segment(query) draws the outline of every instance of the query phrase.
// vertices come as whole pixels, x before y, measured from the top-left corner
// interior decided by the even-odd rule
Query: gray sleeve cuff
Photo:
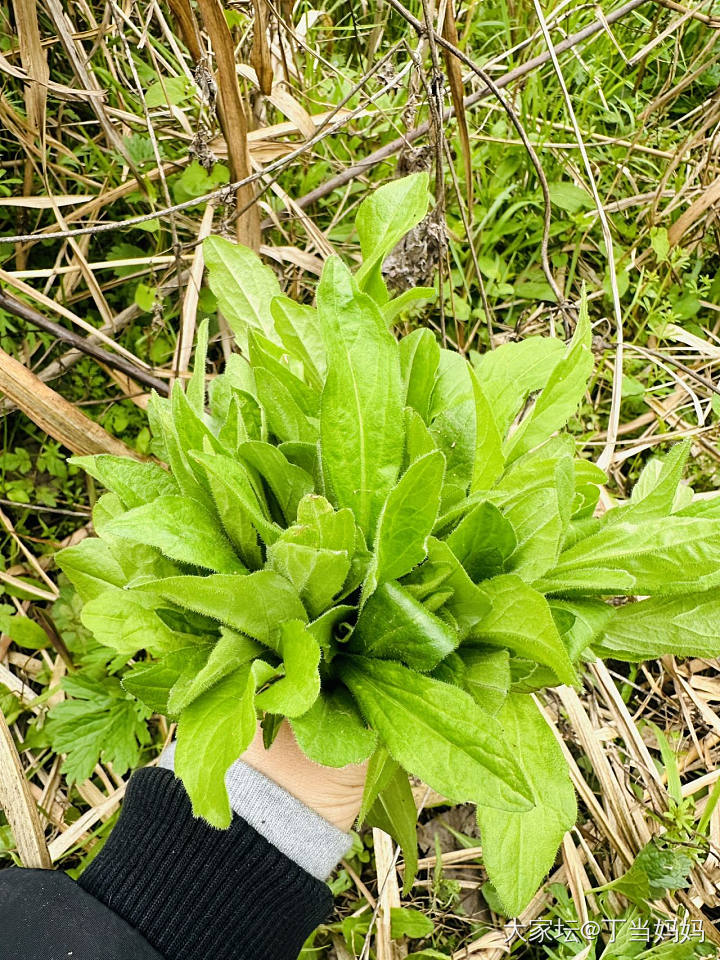
[[[237,760],[227,772],[225,780],[232,809],[286,856],[315,878],[325,880],[352,846],[352,837],[327,821],[277,784],[241,760]],[[164,749],[157,766],[174,771],[175,742]]]

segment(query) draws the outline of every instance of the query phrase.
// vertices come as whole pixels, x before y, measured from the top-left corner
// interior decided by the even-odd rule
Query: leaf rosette
[[[566,426],[582,402],[593,367],[590,324],[583,305],[570,343],[537,336],[468,358],[441,347],[429,328],[396,339],[390,325],[413,297],[391,300],[380,269],[389,251],[428,211],[427,175],[420,174],[382,186],[360,205],[356,222],[364,262],[354,275],[337,257],[326,261],[314,307],[284,298],[274,273],[252,252],[217,236],[204,241],[211,288],[240,348],[219,375],[206,384],[207,327],[200,327],[194,372],[185,389],[177,382],[169,399],[152,396],[148,412],[159,464],[100,455],[75,459],[106,489],[93,510],[96,535],[62,551],[57,560],[83,600],[82,621],[100,643],[134,662],[122,685],[143,704],[178,721],[176,765],[198,815],[223,828],[232,818],[223,776],[254,735],[258,717],[289,719],[303,752],[317,763],[339,766],[371,758],[363,813],[402,840],[411,867],[415,812],[407,774],[418,777],[449,800],[477,803],[487,869],[507,912],[521,910],[551,866],[564,832],[573,825],[577,806],[562,753],[531,694],[545,686],[578,683],[578,665],[597,656],[636,660],[668,653],[715,657],[720,649],[720,500],[695,501],[680,481],[687,444],[648,465],[628,502],[595,516],[604,473],[577,455]]]

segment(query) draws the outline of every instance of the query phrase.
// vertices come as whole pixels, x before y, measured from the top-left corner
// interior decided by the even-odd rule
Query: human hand
[[[298,745],[287,720],[284,720],[270,749],[265,749],[263,742],[263,731],[259,726],[255,738],[240,759],[273,781],[328,821],[344,831],[349,831],[359,812],[368,764],[352,764],[342,768],[325,767],[315,763],[305,756]]]

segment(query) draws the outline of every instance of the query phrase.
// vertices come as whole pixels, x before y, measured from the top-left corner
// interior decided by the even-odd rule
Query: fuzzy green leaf
[[[158,497],[154,501],[129,510],[108,523],[107,530],[113,535],[138,543],[155,547],[170,559],[198,566],[221,573],[240,573],[246,570],[220,529],[214,516],[198,501],[183,497],[170,495]]]
[[[509,460],[517,459],[544,441],[553,433],[564,426],[575,411],[583,398],[593,366],[591,347],[591,329],[585,304],[581,311],[576,330],[565,354],[556,365],[530,413],[506,443],[505,452]]]
[[[196,698],[181,714],[178,724],[175,770],[188,792],[195,816],[202,816],[213,826],[224,830],[230,825],[232,813],[224,780],[227,770],[246,748],[255,734],[257,721],[254,703],[255,681],[250,665],[240,667]]]
[[[204,468],[222,521],[233,533],[234,542],[240,542],[246,550],[252,550],[252,541],[245,527],[239,527],[234,518],[236,514],[250,522],[264,542],[268,544],[273,543],[281,533],[281,528],[269,519],[267,506],[259,497],[245,467],[236,460],[228,456],[209,453],[193,453],[192,459]]]
[[[515,575],[509,574],[496,577],[481,584],[481,590],[491,605],[490,612],[474,629],[471,636],[473,641],[508,648],[522,656],[550,667],[562,683],[577,684],[577,677],[545,598]]]
[[[366,726],[350,694],[341,686],[330,692],[321,691],[312,707],[304,714],[291,720],[291,725],[299,745],[308,758],[324,766],[342,767],[352,763],[360,763],[372,753],[377,740],[377,734]]]
[[[318,307],[327,349],[328,372],[322,395],[320,423],[322,464],[329,497],[339,506],[351,506],[359,525],[368,539],[372,537],[382,505],[395,482],[402,462],[403,442],[403,403],[398,344],[387,330],[377,307],[368,296],[359,292],[352,276],[339,260],[332,258],[326,262],[318,290]]]
[[[491,487],[502,473],[505,465],[505,458],[502,446],[502,438],[491,401],[481,386],[471,367],[467,367],[471,380],[474,405],[475,433],[475,442],[470,489],[471,493]]]
[[[252,639],[227,628],[223,627],[220,631],[220,638],[210,650],[203,663],[198,666],[193,660],[192,669],[184,671],[173,686],[168,698],[168,712],[172,715],[178,715],[199,696],[230,673],[252,660],[263,652],[263,648]],[[174,654],[170,657],[174,662],[178,656]]]
[[[413,462],[389,494],[380,515],[375,543],[375,561],[370,574],[371,589],[377,584],[402,577],[424,560],[427,554],[427,543],[438,515],[445,461],[441,452],[435,451]]]
[[[311,618],[317,618],[330,606],[335,596],[339,594],[350,570],[351,561],[348,552],[308,546],[282,537],[267,550],[267,567],[283,575],[296,589]],[[288,533],[292,533],[292,527]]]
[[[287,620],[307,620],[307,616],[296,591],[285,578],[270,570],[261,570],[244,576],[216,574],[205,577],[181,576],[160,580],[138,590],[147,589],[182,607],[195,611],[240,631],[265,644],[269,643],[272,635],[279,624]]]
[[[429,420],[431,400],[440,359],[440,348],[433,333],[428,328],[418,328],[402,339],[399,345],[403,381],[405,385],[405,404],[419,414],[426,424]]]
[[[446,542],[432,538],[429,544],[428,552],[430,564],[422,565],[429,570],[445,571],[440,586],[453,592],[440,613],[445,611],[450,614],[458,632],[458,637],[462,641],[490,611],[490,601],[480,588],[471,581],[467,573]]]
[[[257,254],[248,248],[217,236],[210,236],[203,242],[203,254],[208,273],[210,287],[226,320],[236,337],[241,348],[246,353],[249,331],[256,330],[273,339],[274,331],[270,307],[272,299],[282,293],[274,272],[261,261]]]
[[[710,588],[720,583],[720,520],[673,515],[636,524],[624,522],[606,526],[561,553],[557,565],[535,586],[543,592],[598,595],[680,595]]]
[[[465,667],[463,678],[465,686],[479,705],[489,713],[496,716],[505,701],[510,689],[511,679],[509,654],[507,650],[476,648],[466,645],[459,649],[457,653]]]
[[[401,847],[405,867],[403,879],[403,892],[406,896],[412,888],[417,872],[418,862],[417,811],[408,777],[404,770],[397,767],[393,775],[383,787],[369,811],[366,818],[367,824],[372,827],[377,827],[389,834]]]
[[[129,657],[134,655],[140,650],[148,650],[158,657],[188,644],[188,636],[174,632],[157,614],[157,599],[140,591],[109,588],[84,605],[81,615],[82,623],[95,637],[99,643],[112,649],[121,655]]]
[[[433,788],[454,801],[473,801],[502,809],[525,810],[533,806],[533,794],[505,741],[500,723],[482,710],[467,693],[418,673],[398,663],[352,656],[343,658],[341,666],[343,677],[366,719],[378,733],[394,759]]]
[[[458,642],[457,633],[436,616],[397,583],[391,582],[381,585],[365,604],[359,617],[348,648],[368,657],[398,660],[419,671],[429,671],[454,650]]]
[[[324,374],[326,365],[324,345],[317,310],[307,305],[298,303],[283,296],[279,296],[272,300],[270,307],[276,330],[285,348],[292,355],[302,362],[307,382],[317,389],[321,389],[322,381],[320,376]]]
[[[608,621],[599,637],[592,644],[593,652],[602,657],[628,661],[655,660],[667,654],[683,657],[701,657],[714,658],[720,656],[720,600],[714,591],[674,597],[655,597],[619,607],[610,608]]]
[[[302,621],[290,621],[281,624],[277,645],[278,654],[282,657],[285,674],[256,696],[257,707],[270,713],[282,715],[291,718],[302,716],[311,708],[318,696],[320,689],[320,676],[318,670],[320,659],[320,645]]]
[[[57,554],[55,559],[58,565],[75,587],[84,603],[102,594],[109,586],[122,587],[126,582],[127,578],[123,569],[114,556],[109,544],[98,538],[87,538],[78,543],[64,549]]]
[[[179,492],[177,485],[171,474],[153,462],[140,462],[130,457],[122,457],[105,454],[92,456],[79,456],[71,458],[69,462],[83,469],[109,491],[117,493],[127,510],[151,502],[158,497]]]
[[[429,201],[428,184],[428,173],[422,172],[387,183],[370,193],[358,207],[355,223],[363,256],[363,262],[357,273],[359,288],[370,294],[378,303],[383,304],[387,301],[388,295],[381,270],[385,258],[409,230],[422,220],[427,213]]]
[[[464,567],[472,581],[477,583],[481,580],[490,578],[506,571],[511,558],[517,546],[517,540],[513,526],[494,504],[486,501],[481,503],[470,512],[447,538],[447,544]]]
[[[507,739],[528,781],[536,791],[537,803],[534,809],[524,812],[507,812],[479,805],[478,813],[484,862],[490,878],[509,916],[518,916],[532,898],[553,863],[564,834],[573,826],[577,815],[577,804],[565,761],[555,737],[532,700],[528,696],[510,695],[501,711],[500,718]]]
[[[529,395],[544,388],[554,369],[564,352],[565,343],[555,338],[533,336],[519,342],[506,343],[481,355],[472,353],[471,358],[479,382],[486,396],[492,398],[493,414],[503,438]]]
[[[296,519],[298,506],[303,497],[313,492],[314,486],[312,477],[304,470],[289,461],[279,449],[271,444],[254,441],[241,443],[237,450],[237,454],[246,465],[254,470],[265,480],[276,499],[287,522],[292,523]]]

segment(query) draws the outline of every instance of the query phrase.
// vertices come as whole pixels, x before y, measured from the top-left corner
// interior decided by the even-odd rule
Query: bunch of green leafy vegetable
[[[153,396],[148,415],[161,464],[101,455],[75,460],[108,490],[93,508],[96,536],[62,551],[57,559],[83,599],[82,621],[99,643],[134,662],[122,686],[148,707],[178,720],[176,766],[198,815],[222,828],[231,818],[223,775],[253,737],[259,715],[269,740],[280,719],[288,717],[302,750],[317,763],[338,766],[370,759],[363,815],[394,834],[406,851],[406,883],[413,882],[415,811],[408,773],[451,800],[476,802],[486,868],[506,911],[520,911],[551,866],[561,839],[576,817],[576,803],[563,754],[531,694],[544,686],[578,683],[577,663],[599,656],[633,660],[662,654],[717,655],[720,644],[720,499],[692,502],[692,491],[679,484],[687,445],[648,465],[629,501],[595,517],[604,472],[574,454],[574,439],[562,430],[583,399],[593,365],[589,321],[583,308],[570,344],[538,336],[468,358],[441,347],[428,328],[396,340],[390,326],[412,298],[432,296],[426,288],[391,299],[380,269],[386,256],[428,210],[427,176],[421,174],[387,184],[360,204],[356,224],[364,260],[354,275],[337,257],[326,262],[313,308],[282,296],[275,274],[251,251],[215,236],[204,242],[210,285],[241,349],[205,390],[206,326],[200,329],[194,373],[185,390],[176,382],[170,400]],[[606,601],[618,596],[646,598],[618,606]]]

